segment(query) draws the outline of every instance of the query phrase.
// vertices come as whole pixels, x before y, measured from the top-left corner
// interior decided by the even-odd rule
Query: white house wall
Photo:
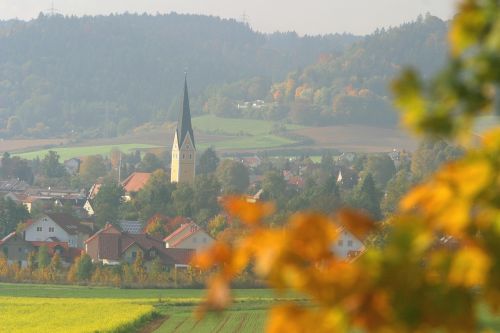
[[[47,241],[50,237],[54,237],[58,238],[62,242],[66,242],[70,243],[70,235],[56,223],[47,217],[43,217],[35,222],[25,230],[25,240],[30,241]],[[49,228],[54,228],[54,232],[49,232]],[[41,231],[37,231],[37,227],[41,227],[42,229]],[[74,239],[71,241],[74,242]]]
[[[349,252],[354,251],[363,251],[365,247],[363,243],[349,232],[345,230],[342,230],[333,248],[333,252],[338,256],[347,260]]]

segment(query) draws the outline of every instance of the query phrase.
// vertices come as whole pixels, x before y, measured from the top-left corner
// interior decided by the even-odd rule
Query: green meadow
[[[284,124],[280,122],[275,122],[267,120],[246,119],[234,118],[224,118],[210,115],[201,116],[192,118],[192,124],[195,131],[199,130],[203,132],[214,134],[229,135],[239,135],[243,134],[247,135],[256,136],[272,134],[278,125],[283,126],[282,129],[287,130],[293,130],[303,128],[303,126],[290,124]]]
[[[251,333],[264,331],[268,308],[279,301],[271,291],[266,289],[242,289],[234,291],[235,302],[231,308],[222,313],[209,313],[202,320],[198,320],[194,315],[197,305],[202,301],[205,291],[200,289],[121,289],[117,288],[49,285],[19,284],[6,284],[0,283],[0,308],[5,305],[21,303],[22,307],[16,308],[10,305],[13,314],[23,310],[31,313],[30,320],[36,322],[44,320],[41,306],[50,306],[54,303],[64,305],[66,309],[72,309],[73,303],[79,307],[78,315],[95,321],[96,316],[101,314],[96,311],[103,311],[97,306],[95,314],[91,307],[81,307],[89,302],[100,304],[104,301],[109,301],[109,306],[114,307],[117,313],[124,314],[121,310],[122,304],[125,310],[131,313],[140,313],[145,306],[153,306],[155,317],[161,317],[161,324],[153,331],[158,333],[183,332],[234,332]],[[72,332],[80,332],[77,320],[74,327],[66,320],[64,328]],[[131,325],[131,330],[116,330],[120,332],[137,332],[137,325]],[[46,326],[42,326],[41,332],[51,332],[53,328]],[[17,333],[11,317],[10,324],[10,332]],[[52,317],[58,318],[57,308],[62,312],[61,308],[54,307]],[[137,316],[130,317],[132,324]],[[35,318],[38,313],[41,318]],[[62,313],[60,318],[65,317]],[[20,327],[19,332],[23,332]]]
[[[65,147],[57,147],[48,149],[38,150],[30,152],[20,153],[15,153],[12,155],[28,159],[43,158],[49,151],[49,150],[57,152],[62,160],[69,159],[75,157],[82,157],[92,155],[109,155],[111,151],[115,148],[120,150],[125,153],[129,153],[137,150],[155,148],[159,146],[144,144],[118,144],[116,145],[107,145],[87,146]]]
[[[203,299],[205,291],[200,289],[125,289],[102,287],[95,287],[60,285],[15,284],[0,283],[0,309],[4,306],[9,306],[9,311],[20,314],[24,311],[28,311],[31,322],[46,321],[44,307],[52,307],[53,317],[64,318],[64,313],[73,307],[78,307],[78,315],[83,318],[88,318],[95,321],[97,315],[109,324],[101,315],[105,305],[116,314],[130,313],[130,325],[121,325],[126,328],[114,331],[119,332],[138,332],[137,323],[144,325],[144,319],[135,319],[148,311],[147,306],[152,307],[154,316],[148,316],[157,320],[154,332],[161,333],[182,332],[219,332],[223,333],[238,332],[247,333],[264,332],[269,308],[280,302],[293,300],[298,298],[289,296],[279,298],[270,289],[234,289],[235,302],[228,310],[222,313],[210,313],[201,320],[197,320],[194,314],[196,307]],[[480,307],[479,311],[480,319],[479,329],[494,332],[500,332],[500,318],[491,314],[486,307]],[[65,328],[72,332],[80,332],[78,321],[74,321],[74,326],[70,326],[72,321],[64,320]],[[9,332],[25,332],[25,326],[16,326],[10,317],[9,322],[11,326]],[[47,325],[42,327],[41,332],[51,332],[57,330]],[[102,306],[88,307],[89,301]],[[26,320],[21,317],[20,322]],[[3,313],[0,312],[0,321]]]

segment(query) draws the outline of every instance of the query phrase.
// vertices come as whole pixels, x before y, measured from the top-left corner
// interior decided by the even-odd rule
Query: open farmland
[[[128,289],[59,285],[14,284],[0,283],[0,331],[13,332],[81,332],[80,327],[89,332],[110,330],[114,327],[123,327],[122,332],[137,332],[136,326],[130,326],[134,321],[145,322],[141,317],[150,315],[152,311],[161,315],[162,319],[158,321],[154,331],[158,333],[210,332],[231,333],[235,332],[249,333],[262,332],[265,328],[268,309],[280,301],[295,299],[295,297],[284,297],[277,299],[271,290],[263,289],[244,289],[234,290],[235,302],[228,311],[218,314],[209,314],[199,322],[192,316],[196,306],[202,299],[205,290],[195,289]],[[479,309],[481,321],[479,329],[494,332],[500,332],[500,318],[494,316],[484,306]]]
[[[144,304],[127,300],[99,299],[87,299],[67,298],[63,299],[51,298],[5,297],[0,297],[0,331],[21,333],[36,332],[40,333],[49,332],[53,333],[111,331],[125,331],[153,316],[154,308],[152,304]]]
[[[136,150],[142,150],[147,149],[156,148],[157,146],[146,144],[123,144],[119,145],[109,145],[87,146],[63,147],[59,147],[50,149],[46,149],[23,153],[16,154],[12,154],[27,159],[43,158],[47,154],[49,150],[56,151],[59,155],[62,160],[63,160],[75,157],[82,157],[92,155],[108,155],[114,147],[115,148],[120,149],[122,152],[127,153],[132,152]]]
[[[194,131],[199,130],[208,133],[232,135],[239,135],[243,134],[250,135],[263,135],[272,133],[277,125],[282,125],[285,130],[294,130],[304,128],[303,126],[290,124],[284,124],[280,122],[275,122],[268,120],[247,119],[235,118],[224,118],[211,115],[203,115],[205,116],[194,117],[192,120]]]
[[[354,152],[387,152],[396,149],[414,150],[417,145],[417,141],[401,129],[395,128],[383,128],[370,126],[354,125],[344,125],[340,126],[312,127],[295,130],[293,133],[312,139],[316,144],[316,148],[334,148],[341,151]]]
[[[62,139],[10,139],[6,140],[0,140],[0,153],[9,152],[29,150],[36,150],[44,148],[50,146],[62,146],[66,144],[68,140]]]
[[[248,289],[234,290],[235,304],[226,312],[219,314],[209,314],[201,321],[196,320],[193,314],[197,304],[202,300],[205,291],[200,289],[127,289],[57,285],[12,284],[0,283],[0,321],[4,322],[2,309],[9,305],[9,326],[1,326],[10,328],[9,332],[34,332],[33,330],[23,331],[22,327],[30,327],[25,321],[43,322],[45,326],[37,326],[36,332],[81,332],[66,325],[60,330],[51,330],[58,321],[81,323],[81,319],[74,319],[73,315],[65,316],[66,312],[72,312],[73,308],[78,308],[79,314],[88,324],[83,331],[92,332],[98,330],[108,331],[112,322],[115,326],[118,322],[112,318],[120,316],[127,319],[128,324],[143,315],[137,315],[141,311],[148,315],[153,310],[163,316],[163,321],[154,332],[162,333],[173,332],[219,332],[223,333],[238,332],[249,333],[260,332],[264,330],[268,308],[273,304],[278,301],[270,290],[264,289]],[[42,304],[50,308],[54,320],[44,321],[45,314],[38,306]],[[30,312],[29,317],[16,319],[23,307]],[[94,326],[96,318],[105,326]],[[117,313],[105,320],[108,311]],[[134,332],[137,330],[125,330],[125,332]],[[95,307],[87,306],[95,303]]]
[[[209,115],[205,115],[192,118],[197,147],[199,151],[212,147],[221,152],[251,152],[288,147],[300,149],[315,148],[333,148],[342,151],[367,152],[383,152],[398,149],[414,150],[418,142],[399,128],[385,128],[356,125],[345,125],[322,127],[307,127],[264,120],[225,118]],[[27,159],[42,157],[48,152],[47,146],[54,145],[51,149],[57,151],[63,160],[75,157],[81,157],[95,154],[108,155],[112,148],[117,148],[124,152],[131,152],[137,150],[155,150],[170,149],[175,129],[175,123],[155,124],[148,123],[131,131],[128,135],[114,138],[91,139],[68,145],[59,139],[38,141],[39,140],[10,140],[0,144],[0,148]],[[302,146],[296,137],[310,139],[313,144],[309,143]],[[280,133],[287,133],[286,137]],[[486,123],[492,122],[489,118]]]

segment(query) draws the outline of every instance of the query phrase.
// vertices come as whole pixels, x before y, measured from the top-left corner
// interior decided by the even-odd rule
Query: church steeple
[[[192,127],[188,93],[187,74],[185,77],[183,99],[176,130],[172,149],[171,178],[171,182],[180,183],[193,183],[195,176],[195,170],[196,152],[193,129]]]
[[[177,128],[176,133],[177,131],[178,146],[181,147],[185,139],[185,138],[189,133],[192,143],[192,145],[195,146],[194,136],[191,122],[191,118],[189,100],[187,81],[187,73],[185,76],[183,100],[178,120]]]

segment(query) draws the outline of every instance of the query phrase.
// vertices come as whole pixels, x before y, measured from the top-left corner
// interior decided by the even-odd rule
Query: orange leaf
[[[244,223],[251,226],[256,225],[261,223],[262,219],[270,215],[274,212],[275,208],[274,204],[266,202],[257,202],[255,203],[249,202],[243,197],[239,197],[234,196],[225,198],[223,202],[223,206],[230,215],[238,218]]]
[[[366,214],[361,212],[350,209],[342,209],[338,214],[338,218],[342,225],[350,232],[359,239],[361,240],[365,239],[367,235],[376,230],[376,226],[375,221]]]

